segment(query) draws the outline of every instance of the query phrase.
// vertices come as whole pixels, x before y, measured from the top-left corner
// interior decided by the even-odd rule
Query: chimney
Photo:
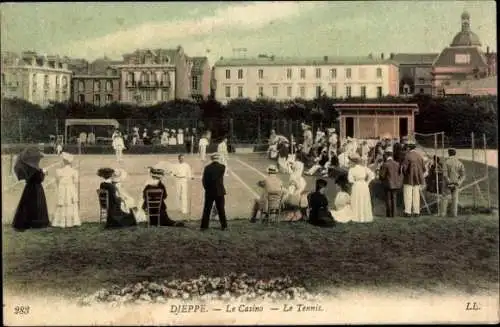
[[[328,62],[328,56],[324,56],[323,58],[325,62]]]
[[[381,59],[384,60],[384,53],[381,53]]]
[[[486,51],[487,55],[488,54],[490,53],[490,48],[491,47],[487,46]]]
[[[390,59],[394,59],[395,54],[394,53],[390,53]]]

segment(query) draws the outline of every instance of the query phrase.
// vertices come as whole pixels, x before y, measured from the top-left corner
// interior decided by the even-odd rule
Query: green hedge
[[[172,128],[187,127],[199,130],[211,129],[215,140],[227,135],[236,143],[257,143],[268,137],[271,128],[275,128],[279,133],[299,135],[301,121],[306,121],[314,125],[332,126],[336,124],[337,114],[333,107],[337,103],[415,103],[419,105],[420,111],[416,118],[416,132],[429,133],[444,131],[452,143],[459,143],[469,139],[471,131],[478,135],[486,134],[490,147],[497,147],[498,138],[497,129],[497,96],[471,97],[467,96],[438,98],[420,95],[410,98],[388,97],[377,99],[362,99],[358,98],[336,99],[323,96],[313,100],[296,99],[292,101],[280,102],[264,99],[253,101],[246,99],[235,99],[224,105],[214,100],[201,101],[177,100],[162,103],[149,107],[142,107],[118,103],[113,103],[103,107],[96,107],[90,104],[54,103],[45,109],[20,99],[3,99],[1,116],[2,122],[2,143],[29,143],[48,142],[48,134],[63,134],[65,118],[113,118],[119,120],[124,128],[131,128],[138,120],[142,127],[158,128],[164,124],[171,124]],[[22,119],[21,128],[18,119]]]

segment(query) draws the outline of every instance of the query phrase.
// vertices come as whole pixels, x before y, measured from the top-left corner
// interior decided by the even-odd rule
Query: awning
[[[112,126],[116,128],[118,128],[120,125],[118,121],[114,119],[66,119],[65,122],[65,127],[77,125],[92,126]]]

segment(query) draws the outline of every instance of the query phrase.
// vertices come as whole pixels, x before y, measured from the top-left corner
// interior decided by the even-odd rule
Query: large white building
[[[41,56],[34,52],[23,52],[21,56],[14,53],[3,53],[2,58],[1,79],[2,97],[9,98],[19,98],[39,105],[43,107],[47,106],[51,102],[64,102],[69,100],[71,95],[70,89],[72,72],[68,69],[67,58],[61,58],[58,56]]]
[[[375,98],[389,95],[397,96],[399,92],[399,80],[398,63],[391,60],[387,60],[370,57],[330,57],[326,56],[322,58],[279,58],[263,56],[256,58],[250,59],[222,58],[216,62],[213,69],[214,78],[215,98],[222,103],[238,98],[248,98],[253,100],[264,97],[282,101],[296,98],[311,99],[316,98],[320,92],[330,97],[340,98],[349,97],[358,97]]]

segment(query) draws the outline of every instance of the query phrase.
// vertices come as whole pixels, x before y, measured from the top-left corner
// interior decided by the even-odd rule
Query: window
[[[258,92],[258,96],[261,97],[265,96],[264,95],[263,87],[261,86],[259,86]]]
[[[287,78],[287,79],[291,79],[292,77],[292,70],[291,68],[287,68],[286,72]]]
[[[383,87],[379,86],[377,88],[377,97],[380,97],[378,98],[382,97],[382,88]]]
[[[4,73],[2,73],[1,81],[2,85],[5,85],[6,83],[6,77]]]
[[[135,79],[134,73],[130,72],[129,72],[127,76],[127,80],[132,83],[136,80]]]
[[[82,92],[85,90],[84,82],[82,81],[78,81],[78,89],[81,93]]]
[[[303,86],[301,86],[299,90],[300,96],[300,97],[304,98],[305,96],[305,87]]]
[[[225,96],[226,98],[230,98],[231,96],[231,90],[230,86],[226,86],[225,89]]]
[[[381,68],[377,68],[376,72],[376,76],[377,78],[381,78],[382,76],[382,70]]]
[[[419,90],[420,94],[424,94],[424,89],[423,88],[419,88],[421,89]]]
[[[349,98],[351,97],[351,92],[352,94],[351,90],[351,86],[346,86],[346,97]]]
[[[66,76],[63,76],[62,78],[62,82],[63,88],[66,88],[68,85],[68,80]]]
[[[37,74],[33,74],[32,79],[33,88],[36,88],[37,86]]]
[[[331,94],[332,98],[336,98],[337,96],[337,85],[332,85],[331,88]]]
[[[151,93],[149,90],[145,92],[145,100],[147,101],[151,101]]]
[[[287,97],[292,97],[292,88],[293,87],[289,86],[287,88]]]
[[[403,93],[404,95],[408,95],[410,93],[410,89],[408,85],[406,83],[403,87]]]
[[[243,71],[244,70],[240,69],[238,71],[238,79],[243,79]]]
[[[192,77],[191,82],[192,82],[191,86],[192,90],[198,90],[199,88],[199,79],[197,75],[193,76]]]
[[[301,79],[305,79],[306,77],[306,72],[305,68],[301,68],[300,71],[300,77]]]
[[[321,68],[316,68],[316,78],[319,79],[321,78]]]
[[[55,101],[59,102],[60,100],[60,94],[58,90],[56,90],[55,95]]]
[[[44,86],[47,87],[49,86],[49,77],[50,76],[46,75],[44,77]]]
[[[56,76],[56,80],[55,81],[56,87],[59,87],[60,83],[59,76]]]
[[[112,103],[113,101],[113,96],[111,94],[107,94],[106,99],[107,103]]]
[[[169,99],[169,92],[166,90],[162,90],[161,96],[161,100],[164,101],[168,101]]]
[[[83,94],[79,94],[78,99],[80,103],[84,103],[85,101],[85,95]]]
[[[242,98],[243,96],[243,88],[242,86],[238,86],[238,97]]]
[[[98,106],[100,105],[100,101],[101,101],[99,93],[98,95],[97,93],[94,97],[94,104]]]
[[[346,68],[346,76],[345,74],[346,79],[350,79],[352,75],[352,73],[351,68]]]
[[[152,90],[151,93],[151,98],[153,101],[157,101],[157,92],[156,90]]]
[[[470,55],[468,54],[456,54],[455,57],[455,64],[470,64]]]
[[[334,67],[333,69],[330,69],[330,78],[332,79],[336,79],[337,75],[337,71]]]
[[[366,77],[366,68],[362,67],[364,68],[360,68],[359,71],[359,79],[364,80]]]
[[[95,92],[99,92],[101,88],[101,84],[100,81],[94,81],[94,90]]]
[[[319,97],[317,98],[321,97],[322,93],[322,89],[321,86],[316,86],[316,97]]]
[[[366,98],[366,86],[361,86],[361,96],[362,98]]]
[[[107,91],[111,91],[112,89],[112,81],[107,81],[106,84],[106,89]]]
[[[162,75],[161,80],[164,85],[168,84],[169,78],[169,76],[167,72],[163,72]]]
[[[272,90],[273,94],[273,97],[277,97],[278,95],[278,88],[277,86],[273,86]]]
[[[263,69],[259,69],[258,72],[258,77],[259,79],[263,79]]]
[[[226,75],[226,79],[230,79],[231,77],[231,72],[228,68],[225,73]]]
[[[155,72],[151,72],[151,80],[152,82],[156,82],[157,80],[157,76]]]
[[[423,78],[419,78],[419,82],[420,84],[424,84],[425,83],[425,79]]]

